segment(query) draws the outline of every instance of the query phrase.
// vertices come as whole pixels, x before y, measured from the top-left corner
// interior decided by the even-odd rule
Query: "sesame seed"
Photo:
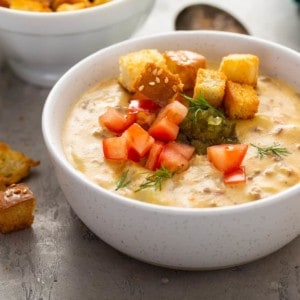
[[[159,69],[157,73],[158,76],[162,74],[163,70],[164,69]]]
[[[178,86],[174,85],[173,84],[172,89],[175,93],[177,91],[177,87]]]
[[[18,188],[14,190],[14,193],[17,194],[21,194],[21,189]]]
[[[150,86],[154,86],[156,84],[154,83],[156,82],[152,81],[148,83]]]
[[[144,85],[140,85],[142,86],[139,86],[138,90],[141,92],[144,88]]]
[[[159,69],[155,68],[152,73],[155,77],[156,76],[158,71],[158,70]]]
[[[156,83],[160,83],[160,78],[158,77],[155,78]]]
[[[166,85],[169,81],[169,78],[167,76],[164,81]]]
[[[150,67],[146,70],[151,73],[152,72],[152,68]]]

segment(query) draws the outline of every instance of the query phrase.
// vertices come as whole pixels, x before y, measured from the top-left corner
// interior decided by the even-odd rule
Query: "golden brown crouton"
[[[253,87],[249,85],[236,83],[231,81],[227,81],[225,94],[224,101],[224,105],[225,111],[228,117],[234,119],[248,119],[253,118],[258,110],[259,105],[259,101],[258,96],[256,91]]]
[[[259,59],[257,56],[250,54],[232,54],[227,56],[223,57],[219,69],[221,71],[226,75],[228,80],[235,82],[247,84],[256,87],[257,83],[258,72],[259,66]]]
[[[162,68],[166,67],[165,60],[162,54],[158,50],[154,49],[145,49],[139,51],[130,53],[120,57],[119,60],[119,67],[120,71],[119,80],[120,84],[130,92],[135,92],[135,83],[138,77],[144,70],[147,63],[153,63]]]
[[[8,0],[0,0],[0,6],[8,8],[10,7],[10,1]]]
[[[182,91],[183,85],[178,75],[177,74],[173,74],[166,68],[162,68],[158,65],[153,63],[149,63],[145,65],[144,69],[141,73],[136,80],[134,85],[134,89],[158,103],[164,105],[170,101],[177,93]]]
[[[10,4],[10,8],[12,9],[28,11],[46,12],[50,12],[52,11],[49,6],[49,2],[46,0],[11,0]]]
[[[12,149],[6,144],[0,142],[0,181],[7,186],[11,184],[19,182],[22,179],[28,176],[31,168],[38,165],[39,161],[33,160],[22,153],[18,151]]]
[[[36,204],[36,200],[32,192],[25,183],[18,184],[14,184],[10,186],[4,191],[0,191],[0,233],[7,233],[26,228],[31,226],[34,220],[34,211]]]
[[[197,53],[190,51],[181,50],[177,51],[166,51],[163,53],[168,69],[174,74],[178,74],[183,84],[183,89],[186,90],[192,89],[194,87],[198,69],[201,68],[206,68],[207,61],[205,57]]]
[[[216,70],[199,68],[197,74],[193,97],[196,98],[202,95],[208,103],[215,107],[221,106],[223,99],[225,91],[226,77],[222,72]]]

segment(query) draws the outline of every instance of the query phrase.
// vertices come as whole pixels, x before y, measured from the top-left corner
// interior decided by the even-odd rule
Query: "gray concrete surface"
[[[299,237],[279,251],[261,260],[242,266],[223,270],[204,272],[194,272],[170,270],[149,265],[130,258],[113,249],[100,240],[84,226],[70,208],[57,182],[43,142],[41,130],[41,115],[43,104],[50,90],[32,86],[20,81],[4,64],[0,70],[0,139],[33,158],[41,161],[41,165],[33,170],[31,177],[27,181],[37,197],[37,209],[33,228],[7,235],[0,235],[0,300],[83,299],[215,299],[229,300],[236,299],[250,300],[254,299],[273,300],[278,299],[283,300],[300,299],[300,241]],[[251,0],[246,1],[232,0],[222,1],[206,1],[218,4],[232,12],[248,27],[252,34],[280,43],[300,51],[300,15],[293,0]],[[137,32],[136,36],[164,31],[173,30],[173,19],[180,8],[188,2],[183,0],[158,0],[154,9],[145,25]]]

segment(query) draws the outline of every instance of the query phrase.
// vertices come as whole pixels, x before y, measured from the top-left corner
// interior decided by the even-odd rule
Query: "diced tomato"
[[[113,132],[119,134],[126,130],[129,126],[135,122],[136,118],[135,114],[133,114],[129,113],[125,116],[118,111],[114,108],[109,107],[105,113],[99,117],[99,124],[104,127]]]
[[[171,102],[161,109],[157,117],[158,120],[163,118],[167,117],[169,121],[173,122],[174,124],[179,125],[183,120],[187,114],[188,112],[188,108],[177,100]]]
[[[152,145],[154,142],[154,138],[145,130],[139,125],[136,123],[134,123],[124,132],[122,136],[126,137],[127,141],[128,149],[134,149],[140,157],[141,157],[145,156],[150,149]]]
[[[128,106],[129,111],[141,111],[156,112],[161,108],[159,105],[152,100],[150,99],[134,99],[129,102],[129,108]]]
[[[208,159],[218,170],[222,172],[227,173],[236,169],[239,168],[246,154],[249,145],[243,144],[222,144],[218,145],[211,146],[207,148],[207,155]]]
[[[102,143],[104,156],[106,159],[117,160],[127,160],[128,156],[127,143],[126,139],[124,137],[120,136],[121,137],[111,137],[103,139]]]
[[[145,168],[149,169],[150,170],[154,170],[158,168],[158,160],[161,152],[164,146],[164,143],[160,141],[155,141],[152,146],[149,153],[145,166]]]
[[[158,163],[158,168],[162,167],[166,168],[172,172],[181,172],[186,170],[189,166],[189,161],[181,154],[167,144],[163,147],[163,148],[159,156]]]
[[[246,181],[246,176],[245,167],[242,166],[232,171],[228,172],[224,174],[224,183],[227,184],[238,184],[245,183]]]
[[[195,149],[194,147],[187,144],[176,142],[170,142],[169,141],[168,146],[172,148],[178,152],[182,155],[188,160],[190,160],[193,155],[195,151]]]
[[[165,141],[172,141],[176,139],[179,131],[179,126],[174,123],[167,118],[168,117],[163,117],[165,118],[156,119],[152,125],[150,127],[148,131],[151,136],[158,140]]]

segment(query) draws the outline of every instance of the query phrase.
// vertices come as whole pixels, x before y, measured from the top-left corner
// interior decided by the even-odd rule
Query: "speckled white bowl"
[[[138,259],[152,264],[179,269],[217,269],[246,263],[263,257],[277,250],[298,236],[300,232],[300,185],[295,186],[277,195],[251,203],[230,207],[198,209],[187,209],[158,206],[124,198],[106,190],[89,181],[68,162],[64,154],[61,139],[63,125],[70,107],[84,91],[101,80],[118,74],[118,56],[144,48],[156,48],[160,50],[173,49],[186,49],[198,51],[212,59],[219,59],[226,54],[240,52],[254,53],[260,57],[262,71],[271,76],[278,77],[288,82],[300,91],[300,54],[279,45],[253,37],[242,35],[219,32],[194,31],[196,32],[177,32],[132,40],[104,49],[80,62],[65,74],[52,89],[44,106],[42,121],[44,140],[51,156],[60,185],[71,206],[85,224],[104,241],[120,251]]]
[[[151,11],[155,0],[112,0],[111,2],[91,8],[67,12],[56,13],[52,12],[46,13],[21,11],[0,7],[0,48],[2,48],[6,59],[13,71],[21,78],[27,82],[42,86],[51,87],[57,81],[60,76],[76,63],[85,57],[100,49],[118,42],[128,39],[139,27],[144,22]]]

